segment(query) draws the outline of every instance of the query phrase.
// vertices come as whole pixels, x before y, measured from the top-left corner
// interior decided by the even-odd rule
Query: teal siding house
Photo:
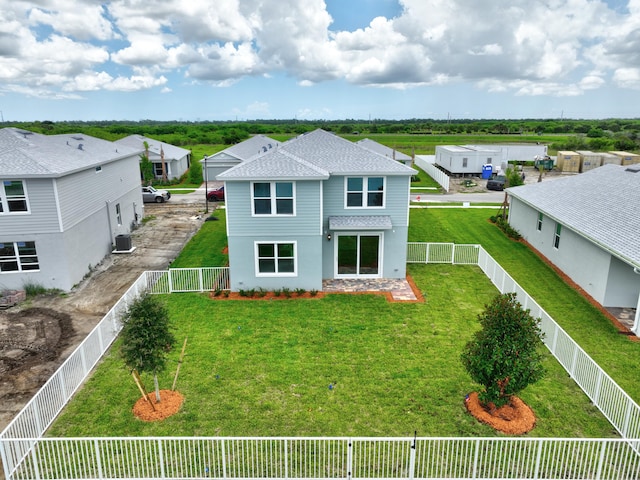
[[[298,288],[321,290],[323,279],[348,278],[404,278],[406,274],[406,251],[409,215],[410,180],[415,171],[399,162],[322,130],[316,130],[283,143],[263,155],[242,163],[218,175],[217,180],[225,182],[231,290]]]

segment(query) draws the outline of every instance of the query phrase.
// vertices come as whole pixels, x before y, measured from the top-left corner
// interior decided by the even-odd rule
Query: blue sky
[[[321,119],[498,118],[601,118],[640,116],[640,0],[512,0],[508,3],[471,0],[167,0],[116,0],[100,4],[92,0],[43,0],[28,2],[0,0],[0,111],[5,121],[56,120],[187,120]]]

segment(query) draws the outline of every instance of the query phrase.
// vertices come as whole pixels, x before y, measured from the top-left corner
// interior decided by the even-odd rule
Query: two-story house
[[[28,283],[68,291],[110,252],[117,236],[129,234],[133,226],[142,220],[143,208],[140,185],[139,155],[142,149],[135,149],[82,134],[69,134],[48,136],[14,128],[0,129],[0,289],[20,289]]]
[[[191,151],[186,149],[140,135],[131,135],[115,141],[116,144],[126,146],[136,150],[142,150],[147,155],[149,160],[153,165],[154,177],[159,180],[165,178],[169,180],[180,178],[183,174],[189,170],[191,159]]]
[[[409,217],[410,178],[416,171],[401,163],[322,130],[316,130],[285,142],[263,155],[235,166],[216,177],[225,183],[231,290],[258,288],[270,290],[280,288],[322,290],[322,279],[347,278],[406,278],[406,252]]]

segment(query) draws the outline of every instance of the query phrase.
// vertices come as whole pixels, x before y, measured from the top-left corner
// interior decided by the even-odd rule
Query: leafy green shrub
[[[527,386],[540,380],[544,375],[544,368],[542,364],[543,355],[537,351],[542,345],[541,339],[543,335],[535,318],[516,300],[516,293],[498,294],[478,317],[482,327],[466,345],[461,356],[461,361],[473,380],[484,387],[484,391],[480,392],[479,398],[485,405],[491,403],[498,407],[507,404],[510,396],[517,394]]]
[[[306,289],[302,288],[297,288],[296,287],[295,292],[297,296],[301,296],[305,294],[306,293]]]
[[[495,224],[510,238],[516,240],[520,240],[522,237],[520,233],[509,224],[502,214],[498,214],[498,215],[490,217],[490,221]]]
[[[275,289],[274,288],[273,293],[275,297],[279,297],[280,296],[282,292],[281,289]]]
[[[291,296],[291,292],[289,288],[285,287],[282,290],[282,292],[286,298],[290,298]]]
[[[315,289],[311,289],[313,290],[310,290],[310,295],[313,297],[317,296],[318,292],[319,291]]]

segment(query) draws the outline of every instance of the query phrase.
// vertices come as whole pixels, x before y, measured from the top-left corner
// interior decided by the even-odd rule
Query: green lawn
[[[426,298],[423,304],[390,303],[380,296],[330,295],[322,299],[270,301],[236,301],[212,300],[202,294],[176,294],[166,297],[179,345],[188,336],[187,354],[177,388],[187,397],[180,413],[163,422],[145,423],[134,419],[130,411],[139,394],[118,355],[111,352],[48,433],[52,436],[181,435],[316,435],[329,436],[344,435],[405,436],[417,431],[419,436],[494,436],[494,431],[471,418],[464,409],[464,394],[476,389],[459,361],[461,349],[478,327],[477,315],[497,291],[477,267],[442,265],[409,265],[409,271]],[[601,360],[614,361],[618,353],[625,357],[619,371],[630,370],[625,383],[633,384],[633,365],[638,366],[638,346],[614,333],[591,307],[574,293],[522,245],[510,241],[486,219],[494,210],[418,210],[411,211],[410,240],[481,243],[521,282],[549,286],[538,301],[558,320],[582,321],[582,329],[600,336],[590,343],[614,345]],[[536,412],[539,421],[530,436],[555,437],[608,437],[616,433],[550,355],[546,358],[547,377],[520,395]],[[218,221],[207,222],[172,266],[223,265],[227,261],[222,251],[226,241],[223,211],[215,211]],[[161,380],[161,388],[170,388],[179,353],[177,347]]]
[[[409,241],[422,241],[468,243],[480,243],[511,275],[566,331],[636,402],[640,402],[640,382],[638,378],[637,369],[640,364],[640,344],[620,335],[607,318],[571,287],[524,244],[510,240],[488,221],[488,217],[497,214],[499,207],[485,209],[412,209],[410,215]]]

